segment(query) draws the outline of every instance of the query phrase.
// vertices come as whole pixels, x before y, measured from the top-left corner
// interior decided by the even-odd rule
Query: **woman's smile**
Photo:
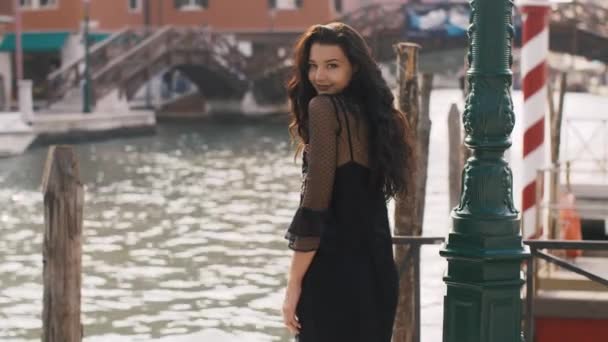
[[[334,94],[342,92],[346,88],[350,82],[353,74],[353,67],[343,50],[339,45],[331,45],[327,44],[313,43],[310,50],[310,54],[308,62],[308,77],[310,82],[318,93],[329,94]]]
[[[329,92],[331,90],[332,86],[330,85],[315,85],[316,90],[320,93],[325,92]]]

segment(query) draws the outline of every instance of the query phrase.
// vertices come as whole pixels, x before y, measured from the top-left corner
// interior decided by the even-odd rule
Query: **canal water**
[[[85,341],[107,342],[136,341],[188,342],[193,341],[225,342],[290,341],[289,335],[283,327],[280,312],[290,255],[283,235],[298,204],[300,184],[300,164],[294,160],[285,124],[260,120],[243,123],[227,122],[159,125],[157,135],[80,144],[76,146],[81,165],[81,176],[86,188],[84,224],[82,306]],[[42,288],[42,250],[43,213],[40,180],[47,149],[39,146],[20,156],[0,161],[0,341],[39,341],[41,332]],[[447,162],[447,115],[450,104],[462,98],[458,90],[435,90],[431,102],[432,126],[424,235],[445,236],[449,229]],[[442,306],[445,289],[442,279],[447,264],[438,254],[439,246],[423,248],[422,264],[422,340],[428,342],[441,341]],[[597,108],[608,108],[608,100],[582,94],[567,95],[566,113],[597,114]],[[521,111],[521,93],[514,93],[516,108]],[[521,153],[511,152],[517,179],[516,157]]]

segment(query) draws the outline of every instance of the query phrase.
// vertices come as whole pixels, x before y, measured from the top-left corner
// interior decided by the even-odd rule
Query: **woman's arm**
[[[308,252],[304,252],[294,251],[291,261],[291,263],[288,281],[288,286],[296,284],[300,284],[317,251],[315,250]]]
[[[336,116],[331,99],[327,96],[317,96],[310,101],[308,109],[309,115],[309,131],[308,172],[306,173],[305,186],[300,205],[289,228],[286,237],[290,240],[289,247],[294,251],[289,272],[288,284],[283,307],[283,317],[285,325],[294,335],[302,328],[296,316],[296,308],[299,301],[303,279],[319,247],[322,228],[327,217],[327,210],[330,204],[335,174],[337,153],[337,125]]]
[[[308,167],[300,206],[295,214],[286,236],[290,240],[289,248],[299,252],[307,252],[318,249],[322,228],[327,218],[327,211],[330,205],[337,162],[337,134],[338,129],[337,118],[331,98],[327,96],[317,96],[310,100],[308,108],[308,123],[309,143],[307,155]]]
[[[301,325],[296,314],[296,308],[300,297],[302,280],[317,251],[314,250],[309,252],[301,252],[295,251],[293,254],[285,297],[282,311],[285,324],[292,334],[297,335],[301,329]]]

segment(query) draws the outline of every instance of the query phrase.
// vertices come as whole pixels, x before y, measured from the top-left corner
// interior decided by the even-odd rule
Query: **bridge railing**
[[[541,250],[547,249],[550,250],[581,250],[585,251],[594,250],[608,251],[608,241],[572,241],[550,240],[527,240],[523,242],[530,247],[531,257],[527,259],[526,274],[526,296],[524,326],[524,331],[525,341],[530,342],[534,341],[534,299],[536,292],[536,269],[535,265],[537,260],[541,259],[567,270],[583,276],[594,282],[602,285],[608,287],[608,279],[602,277],[592,272],[585,270],[566,260],[547,253]]]
[[[126,28],[114,33],[102,41],[93,45],[89,53],[89,60],[91,73],[97,72],[113,58],[119,54],[131,48],[143,39],[144,33],[141,29]],[[47,94],[47,101],[51,104],[61,99],[70,89],[79,87],[81,82],[84,77],[83,73],[85,56],[80,57],[66,64],[60,68],[54,71],[47,76],[47,81],[49,91]]]
[[[148,61],[155,59],[156,55],[166,53],[174,43],[175,34],[170,26],[166,26],[154,31],[153,33],[138,44],[132,47],[126,52],[121,54],[107,63],[100,69],[93,73],[92,78],[94,86],[93,92],[95,100],[107,94],[113,89],[124,82],[128,75],[133,73],[135,69],[147,67]]]
[[[608,176],[608,119],[597,117],[578,117],[565,119],[565,136],[564,138],[566,159],[570,164],[574,164],[586,171],[591,171],[599,173],[605,177]]]
[[[576,26],[582,30],[606,37],[608,37],[608,7],[588,2],[574,1],[576,2],[566,2],[553,5],[553,10],[551,16],[551,22],[561,22],[563,23],[572,22],[576,23]]]
[[[343,22],[354,27],[364,36],[369,37],[380,31],[391,29],[400,29],[404,23],[405,17],[405,13],[403,9],[405,5],[402,3],[396,2],[394,3],[372,4],[361,7],[334,20]]]
[[[244,72],[247,68],[248,60],[246,56],[240,51],[237,41],[229,35],[213,31],[207,27],[196,27],[187,29],[188,37],[185,46],[190,49],[195,50],[201,50],[210,52],[210,55],[214,62],[225,68],[235,76],[240,79],[247,78]]]
[[[247,77],[245,73],[248,61],[244,55],[239,49],[236,41],[229,36],[222,33],[213,32],[208,27],[168,27],[152,39],[143,43],[125,56],[115,61],[113,68],[115,74],[107,77],[117,83],[128,99],[132,97],[140,86],[150,78],[166,69],[186,64],[203,65],[207,68],[222,73],[226,79],[238,88],[244,84]],[[125,68],[120,67],[124,64],[136,60],[140,62]]]

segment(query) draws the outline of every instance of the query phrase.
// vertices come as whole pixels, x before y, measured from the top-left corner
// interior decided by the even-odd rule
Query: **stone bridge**
[[[206,99],[219,99],[240,101],[247,92],[251,92],[256,103],[261,104],[284,103],[286,98],[284,86],[291,64],[291,48],[299,32],[278,32],[246,33],[216,32],[207,27],[163,27],[146,32],[141,29],[126,29],[115,34],[93,47],[90,54],[93,95],[94,100],[99,100],[115,89],[129,100],[151,78],[166,69],[178,69],[197,85],[200,95]],[[470,8],[468,4],[444,4],[428,5],[406,4],[377,4],[364,7],[335,19],[356,27],[368,41],[377,59],[382,63],[394,59],[393,44],[400,41],[416,42],[423,47],[422,53],[465,50]],[[572,54],[608,63],[608,8],[585,2],[553,4],[550,27],[550,47],[553,51]],[[77,90],[83,79],[82,59],[69,64],[49,75],[48,80],[51,86],[48,98],[49,104],[60,101],[71,91]],[[239,46],[239,41],[248,41],[255,47],[250,55],[245,54]],[[515,16],[516,47],[519,43],[520,22],[519,16]]]

